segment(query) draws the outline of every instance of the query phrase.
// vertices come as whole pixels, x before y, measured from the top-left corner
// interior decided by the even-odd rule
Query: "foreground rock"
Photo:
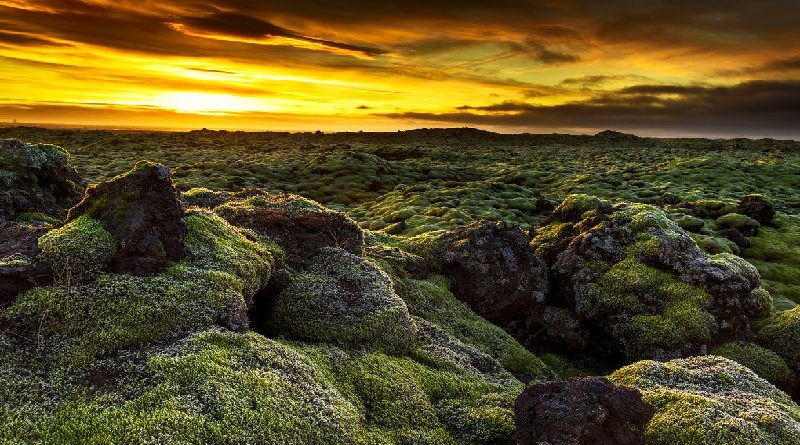
[[[585,377],[530,386],[516,399],[515,408],[518,445],[636,445],[641,444],[634,430],[644,426],[653,416],[654,410],[652,406],[642,401],[641,393],[636,389],[618,387],[601,377]]]
[[[25,226],[10,222],[0,223],[0,277],[0,307],[12,301],[18,294],[35,286],[48,284],[52,279],[50,268],[36,260],[39,253],[38,239],[48,230],[42,227]]]
[[[294,195],[287,194],[277,195],[262,194],[244,200],[232,201],[217,207],[215,211],[234,225],[247,228],[264,235],[268,236],[284,249],[290,261],[301,261],[314,256],[324,247],[336,247],[357,255],[362,254],[364,249],[364,237],[361,228],[343,213],[330,210],[313,201]]]
[[[653,403],[656,413],[644,429],[642,439],[645,444],[660,445],[672,444],[693,445],[760,444],[790,445],[798,443],[800,436],[800,408],[788,396],[748,369],[730,360],[715,356],[706,356],[666,362],[642,361],[625,367],[613,373],[609,378],[615,384],[641,389],[645,402]]]
[[[82,192],[82,182],[76,170],[70,165],[68,153],[57,146],[42,144],[29,144],[16,140],[1,140],[0,145],[0,223],[14,219],[18,214],[36,212],[62,217],[64,210],[79,200]]]
[[[184,255],[184,241],[187,231],[182,208],[168,169],[163,165],[140,161],[130,172],[88,188],[82,201],[70,210],[67,217],[67,224],[84,215],[99,221],[118,241],[118,249],[109,262],[109,270],[119,273],[128,273],[140,276],[151,275],[164,269],[167,263],[181,259]]]

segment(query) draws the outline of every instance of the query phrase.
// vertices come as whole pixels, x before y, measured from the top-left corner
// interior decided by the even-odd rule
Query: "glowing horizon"
[[[778,1],[716,5],[712,2],[638,2],[617,0],[600,9],[583,0],[523,2],[504,0],[490,6],[466,1],[458,11],[426,2],[403,2],[403,8],[358,1],[334,5],[302,0],[266,7],[235,0],[110,1],[106,0],[0,0],[0,75],[4,81],[0,97],[0,121],[6,122],[184,129],[202,127],[253,130],[388,130],[442,126],[471,126],[505,132],[541,131],[590,132],[605,128],[655,135],[730,135],[800,137],[800,32],[797,27],[800,6]]]

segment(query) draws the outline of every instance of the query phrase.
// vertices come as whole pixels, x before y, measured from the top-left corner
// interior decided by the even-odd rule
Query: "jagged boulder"
[[[540,384],[527,387],[517,399],[515,405],[515,417],[517,428],[517,445],[636,445],[641,444],[634,429],[643,427],[653,416],[654,410],[652,406],[644,402],[639,390],[616,386],[603,377],[584,377],[567,380]]]
[[[85,215],[102,223],[103,227],[118,240],[118,248],[108,262],[108,270],[118,273],[127,273],[140,276],[151,275],[160,271],[170,262],[180,260],[185,253],[184,241],[187,231],[186,224],[183,218],[183,209],[168,168],[162,165],[149,162],[139,162],[128,172],[112,179],[89,187],[80,203],[70,209],[66,221],[70,223]]]
[[[769,444],[782,445],[797,444],[800,439],[800,408],[788,396],[747,368],[733,361],[717,356],[703,356],[665,362],[641,361],[620,369],[608,377],[615,384],[640,389],[644,401],[655,405],[655,414],[642,431],[642,442],[648,445],[717,445],[740,444]]]
[[[273,195],[262,193],[242,200],[230,201],[216,208],[216,212],[234,225],[247,228],[269,237],[284,249],[290,261],[301,261],[315,256],[323,247],[336,247],[357,255],[362,254],[364,249],[364,235],[360,227],[345,214],[328,209],[315,202],[296,195],[287,194]]]
[[[69,162],[69,154],[60,147],[46,144],[30,144],[10,139],[0,141],[0,222],[12,220],[20,213],[37,212],[62,217],[64,210],[79,200],[83,189],[80,177],[75,169]]]
[[[256,300],[251,316],[256,322],[256,328],[266,329],[269,333],[298,339],[345,344],[359,344],[378,345],[391,351],[402,352],[407,350],[416,342],[417,330],[406,305],[393,289],[392,281],[386,273],[370,261],[341,249],[327,247],[319,250],[318,254],[309,260],[305,269],[300,271],[282,270],[277,274],[262,301]]]
[[[533,308],[542,304],[547,297],[548,287],[547,267],[530,246],[530,236],[516,225],[500,222],[481,221],[443,234],[436,242],[429,255],[438,270],[450,280],[453,294],[466,303],[477,313],[507,330],[518,338],[525,337],[528,330],[527,321]]]
[[[551,277],[555,290],[545,303],[549,307],[563,308],[558,312],[578,328],[578,332],[564,329],[564,321],[540,318],[551,338],[542,341],[560,341],[577,350],[589,349],[600,355],[627,360],[642,358],[667,359],[705,352],[708,347],[732,340],[751,337],[750,319],[762,313],[768,302],[760,285],[760,276],[754,267],[739,257],[729,254],[708,255],[701,251],[691,237],[667,217],[662,210],[648,205],[623,203],[614,205],[586,195],[572,195],[538,228],[531,244],[537,253],[551,264]]]
[[[45,264],[36,261],[39,251],[38,240],[47,230],[46,228],[18,224],[11,222],[0,223],[0,278],[0,307],[12,301],[18,294],[35,286],[48,284],[52,279],[50,268]]]

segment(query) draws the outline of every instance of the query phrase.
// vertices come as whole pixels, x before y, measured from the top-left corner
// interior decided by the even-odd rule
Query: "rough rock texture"
[[[548,290],[547,267],[530,246],[530,237],[517,226],[505,223],[482,221],[445,233],[439,241],[436,248],[437,264],[442,274],[450,279],[453,293],[461,300],[466,302],[474,311],[521,339],[528,334],[527,321],[532,309],[545,301]]]
[[[752,194],[742,197],[738,205],[739,213],[746,215],[754,219],[764,225],[771,225],[776,212],[772,203],[763,196],[756,194]]]
[[[99,221],[118,241],[118,249],[109,262],[109,269],[114,272],[142,276],[151,275],[163,269],[169,262],[181,259],[184,255],[184,241],[187,231],[186,224],[183,218],[183,209],[168,169],[164,165],[147,162],[138,162],[131,171],[105,182],[91,186],[86,191],[83,200],[68,212],[67,224],[85,214]]]
[[[338,248],[322,248],[317,255],[308,261],[308,267],[301,271],[283,271],[283,276],[276,277],[270,290],[273,300],[264,305],[257,300],[251,314],[254,319],[265,319],[264,325],[271,333],[304,340],[379,345],[393,351],[405,351],[416,342],[417,329],[404,302],[394,291],[390,277],[377,266],[360,257]]]
[[[585,195],[571,195],[557,208],[551,218],[538,228],[532,244],[538,254],[550,263],[554,290],[546,303],[549,308],[556,307],[561,318],[540,317],[550,336],[568,333],[572,341],[555,338],[575,349],[590,349],[597,354],[613,356],[621,352],[628,360],[639,358],[674,358],[703,352],[710,346],[734,339],[751,337],[750,319],[761,313],[765,301],[752,291],[760,287],[760,278],[756,269],[744,260],[731,254],[706,255],[687,234],[656,207],[638,204],[609,204]]]
[[[304,260],[314,256],[324,247],[337,247],[355,254],[362,254],[364,247],[364,235],[360,227],[343,213],[330,210],[313,201],[294,195],[287,194],[277,195],[262,194],[240,201],[232,201],[217,207],[215,211],[234,225],[247,228],[268,236],[285,250],[290,260]]]
[[[12,220],[18,213],[31,212],[38,212],[61,217],[63,210],[72,205],[79,200],[82,192],[82,182],[76,170],[69,164],[69,154],[58,146],[43,144],[29,144],[16,140],[1,140],[0,145],[0,222]]]
[[[643,430],[642,441],[647,445],[709,445],[750,444],[795,445],[800,443],[800,408],[785,394],[747,368],[733,361],[718,356],[704,356],[665,362],[641,361],[620,369],[608,377],[615,384],[641,389],[644,401],[654,405],[656,413]]]
[[[636,389],[618,387],[601,377],[583,377],[573,379],[530,386],[517,398],[515,405],[515,416],[517,428],[517,445],[638,445],[640,441],[631,427],[643,427],[653,415],[654,410],[652,406],[642,401],[641,393]]]
[[[44,264],[36,261],[39,250],[37,241],[47,230],[42,227],[25,226],[10,222],[0,223],[0,277],[0,306],[4,305],[11,301],[20,293],[35,286],[48,284],[52,279],[50,268]]]

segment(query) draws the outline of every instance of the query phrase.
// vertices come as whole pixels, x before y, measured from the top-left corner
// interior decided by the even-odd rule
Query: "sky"
[[[69,124],[73,125],[177,129],[206,128],[257,130],[389,131],[423,127],[474,127],[503,132],[554,132],[591,133],[607,128],[645,135],[800,138],[800,0],[653,0],[407,0],[401,1],[347,0],[0,0],[0,122]]]

